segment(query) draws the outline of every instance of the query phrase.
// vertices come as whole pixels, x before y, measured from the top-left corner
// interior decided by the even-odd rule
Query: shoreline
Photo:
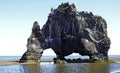
[[[112,58],[109,60],[111,60],[117,63],[120,63],[120,58]]]
[[[19,63],[19,60],[8,60],[6,61],[0,61],[0,66],[4,66],[15,65],[19,65],[32,64],[39,64],[35,62],[31,62]],[[53,60],[43,60],[40,62],[53,62]]]
[[[0,61],[0,66],[6,66],[15,65],[19,65],[32,64],[38,64],[35,62],[31,62],[21,63],[20,64],[18,60],[9,60],[7,61]],[[115,62],[116,63],[120,63],[120,58],[112,58],[108,60]],[[51,60],[41,60],[41,62],[53,62],[53,60],[49,59]]]

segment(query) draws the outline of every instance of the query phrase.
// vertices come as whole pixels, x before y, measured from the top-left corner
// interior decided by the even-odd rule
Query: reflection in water
[[[41,73],[40,70],[40,65],[38,64],[30,64],[26,65],[20,65],[21,67],[19,68],[22,68],[20,73]]]
[[[83,63],[75,63],[63,64],[59,64],[43,63],[39,63],[41,64],[22,65],[16,65],[4,66],[0,66],[0,73],[120,73],[120,63],[106,64],[99,64]]]
[[[92,63],[94,64],[90,64],[89,72],[90,71],[89,73],[109,73],[109,64],[96,64]]]
[[[44,64],[36,65],[38,64],[34,65],[21,65],[23,69],[24,72],[21,73],[88,73],[89,71],[88,72],[89,68],[89,64],[82,63],[84,64],[78,63],[71,63],[69,64]]]
[[[109,64],[109,69],[110,73],[120,73],[120,63],[117,63],[113,64]]]
[[[96,64],[82,63],[76,63],[62,64],[54,64],[46,63],[42,63],[39,65],[21,65],[24,70],[22,71],[25,71],[20,73],[114,73],[115,71],[120,72],[120,64],[114,63],[116,64]]]

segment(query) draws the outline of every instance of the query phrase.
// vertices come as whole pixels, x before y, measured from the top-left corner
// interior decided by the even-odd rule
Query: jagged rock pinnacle
[[[20,62],[30,62],[28,61],[32,62],[30,61],[35,62],[39,62],[40,60],[40,58],[42,54],[41,43],[40,38],[42,37],[40,31],[40,26],[39,26],[37,21],[35,22],[34,23],[32,28],[32,32],[30,36],[27,41],[27,51],[25,52],[20,60]]]

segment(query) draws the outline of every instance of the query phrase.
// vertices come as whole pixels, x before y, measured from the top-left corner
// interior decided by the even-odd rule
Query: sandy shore
[[[0,66],[13,65],[26,64],[35,64],[35,62],[31,62],[23,63],[19,63],[19,61],[0,61]]]
[[[109,59],[117,63],[119,62],[120,64],[120,58],[112,58],[114,59]]]
[[[24,64],[37,64],[34,62],[23,63],[19,63],[19,61],[0,61],[0,66],[15,65]],[[115,58],[113,59],[109,59],[117,63],[119,62],[120,64],[120,58]],[[54,62],[51,60],[42,60],[44,61],[40,61],[43,62]]]
[[[9,65],[15,65],[20,63],[17,61],[0,61],[0,66]]]
[[[13,65],[26,64],[38,64],[35,62],[31,62],[23,63],[19,63],[19,61],[14,60],[12,61],[0,61],[0,66]],[[40,62],[54,62],[51,60],[43,60]]]

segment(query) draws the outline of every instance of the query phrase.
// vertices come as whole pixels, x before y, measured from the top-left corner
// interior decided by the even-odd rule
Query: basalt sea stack
[[[92,60],[101,58],[102,59],[108,59],[108,51],[110,47],[110,40],[108,36],[107,35],[107,25],[105,20],[100,16],[95,15],[91,12],[83,12],[85,11],[78,12],[76,9],[75,5],[73,4],[70,5],[69,3],[64,3],[60,5],[59,6],[57,9],[51,9],[51,13],[49,14],[48,19],[45,25],[43,26],[42,31],[43,34],[45,38],[46,46],[47,47],[52,48],[53,50],[56,54],[58,59],[64,59],[64,56],[71,55],[69,54],[75,53],[79,53],[79,54],[84,56],[85,55],[89,56]]]
[[[41,38],[42,39],[42,43],[39,39],[38,42],[43,45],[39,45],[41,49],[46,50],[44,49],[52,48],[52,49],[55,53],[57,56],[56,60],[65,60],[65,58],[64,57],[69,55],[73,53],[78,53],[83,56],[85,55],[90,57],[90,60],[97,60],[101,59],[105,60],[108,59],[108,52],[111,43],[109,38],[107,34],[107,24],[105,20],[101,16],[95,15],[91,12],[82,11],[80,12],[77,11],[75,5],[73,4],[70,5],[69,3],[61,3],[63,4],[59,5],[57,9],[54,9],[52,8],[50,13],[48,17],[48,19],[46,23],[41,30],[37,30],[34,32],[38,32],[41,31],[41,33],[37,33],[38,35],[42,35],[41,36],[37,36],[37,38]],[[35,52],[41,53],[40,49]],[[26,51],[25,56],[27,53]],[[31,53],[33,52],[31,51],[30,51]],[[36,36],[35,37],[36,39]],[[41,37],[42,36],[44,37]],[[33,48],[34,50],[34,47]]]
[[[30,36],[27,41],[27,50],[23,55],[19,62],[40,62],[40,59],[42,55],[42,51],[41,47],[42,39],[43,39],[40,29],[40,25],[39,27],[38,22],[34,22],[32,29],[32,32]]]

